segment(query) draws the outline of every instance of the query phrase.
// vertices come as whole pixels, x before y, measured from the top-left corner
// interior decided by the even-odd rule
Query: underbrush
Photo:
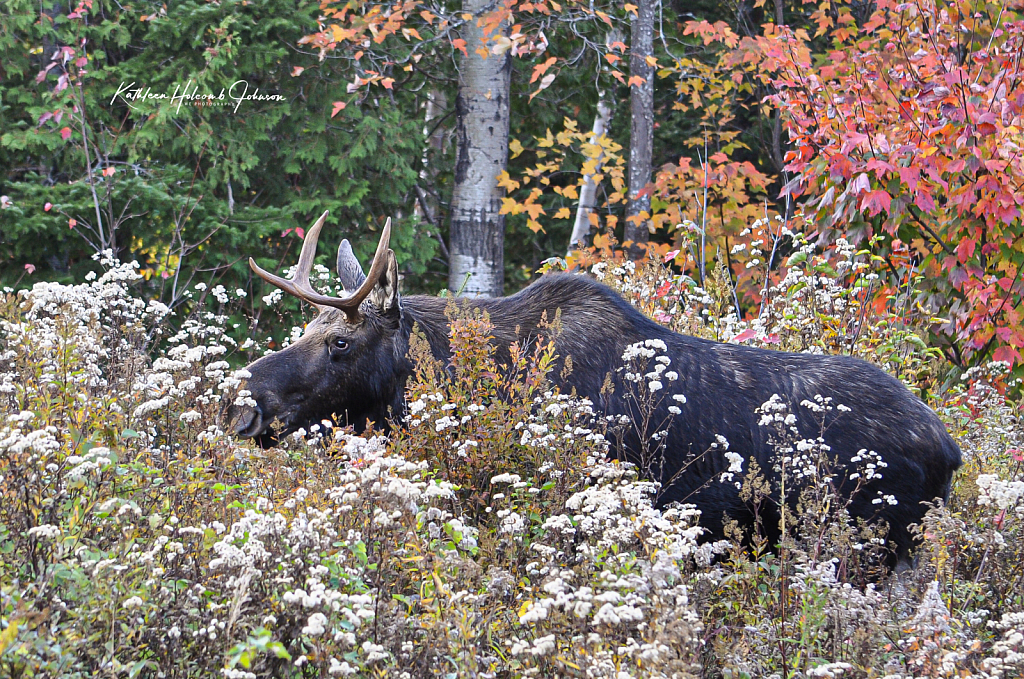
[[[794,350],[854,353],[885,366],[929,398],[963,448],[965,459],[948,506],[934,508],[923,523],[916,569],[889,577],[880,570],[878,529],[849,522],[812,447],[789,459],[794,504],[781,545],[773,550],[757,538],[701,545],[698,512],[688,505],[655,510],[656,484],[640,479],[634,467],[607,459],[613,432],[588,403],[554,391],[545,379],[555,360],[549,344],[514,349],[506,370],[496,366],[486,318],[452,308],[452,370],[432,362],[420,347],[418,371],[408,388],[409,417],[390,439],[320,427],[263,451],[225,433],[221,415],[228,402],[244,398],[243,373],[231,370],[224,318],[201,311],[165,342],[169,348],[150,363],[145,355],[168,310],[131,297],[134,268],[115,264],[102,278],[77,286],[44,284],[0,301],[0,677],[152,676],[637,677],[1009,677],[1024,674],[1024,478],[1019,403],[1004,396],[1005,366],[994,364],[944,385],[941,365],[906,326],[860,309],[857,255],[848,249],[829,263],[807,248],[781,285],[767,290],[760,320],[743,322],[731,312],[727,276],[720,270],[701,289],[660,267],[602,266],[596,273],[661,322],[691,334]],[[764,501],[770,490],[756,468],[744,468],[715,482],[740,484],[752,502]],[[777,427],[780,461],[790,441],[784,412],[765,404],[765,426]]]

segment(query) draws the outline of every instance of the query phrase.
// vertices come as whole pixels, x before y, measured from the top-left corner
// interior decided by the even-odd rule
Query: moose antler
[[[361,303],[371,292],[387,266],[387,254],[390,240],[391,220],[387,219],[368,274],[357,290],[347,297],[334,297],[321,294],[314,290],[309,281],[319,235],[329,211],[325,211],[305,235],[297,267],[292,279],[288,280],[270,273],[259,267],[250,256],[249,263],[252,270],[264,280],[286,292],[320,308],[329,307],[341,310],[353,321],[359,317],[358,309]]]

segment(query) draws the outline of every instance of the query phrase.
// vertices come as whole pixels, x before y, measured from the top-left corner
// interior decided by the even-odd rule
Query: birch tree
[[[592,172],[585,173],[575,216],[574,226],[570,238],[568,252],[580,247],[585,247],[591,231],[591,217],[597,205],[597,183],[594,176],[601,172],[603,154],[597,158]],[[590,144],[596,145],[607,130],[612,114],[612,100],[607,89],[599,89],[597,108],[590,138]],[[606,47],[610,50],[611,46],[621,41],[623,35],[616,28],[608,33],[605,41]]]
[[[502,296],[504,286],[504,235],[505,219],[501,212],[502,189],[498,185],[498,176],[506,169],[508,149],[511,56],[508,51],[491,50],[487,47],[483,16],[492,4],[488,0],[464,0],[463,9],[474,17],[462,29],[466,49],[460,59],[456,112],[457,151],[451,212],[449,256],[449,290],[473,297]]]
[[[592,227],[590,216],[594,211],[597,203],[597,184],[594,176],[601,171],[602,158],[598,156],[594,171],[585,175],[576,212],[573,230],[570,238],[569,247],[570,253],[574,248],[586,246],[588,237]],[[611,115],[611,104],[603,90],[600,94],[591,135],[590,143],[595,146],[606,131]]]

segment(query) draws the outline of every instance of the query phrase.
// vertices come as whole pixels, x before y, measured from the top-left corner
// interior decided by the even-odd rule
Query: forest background
[[[899,312],[960,370],[994,359],[1020,365],[1022,281],[1021,22],[1015,3],[955,2],[643,2],[465,1],[458,7],[424,0],[392,4],[255,0],[232,2],[35,3],[5,0],[0,5],[0,283],[23,288],[39,280],[81,281],[101,248],[140,262],[147,295],[185,311],[220,284],[237,300],[234,321],[260,317],[262,286],[249,272],[247,257],[274,271],[293,261],[306,225],[329,209],[329,243],[346,236],[366,262],[387,216],[393,218],[395,248],[408,292],[510,293],[525,285],[543,265],[572,267],[601,258],[661,258],[695,289],[719,263],[729,274],[739,315],[756,317],[766,285],[785,276],[794,232],[808,233],[827,253],[841,237],[854,245],[876,274],[859,280],[861,299],[883,309],[901,292],[914,291]],[[286,325],[270,318],[260,326],[260,338]]]

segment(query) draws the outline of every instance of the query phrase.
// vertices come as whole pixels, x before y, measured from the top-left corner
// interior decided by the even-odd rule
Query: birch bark
[[[463,32],[468,54],[461,57],[456,109],[457,152],[450,227],[449,290],[473,297],[502,296],[504,281],[504,216],[500,214],[502,190],[497,183],[498,176],[507,166],[509,121],[509,97],[511,58],[507,51],[499,55],[488,52],[486,58],[475,50],[488,46],[482,42],[483,30],[476,22],[490,4],[491,0],[464,0],[463,9],[478,19],[467,22]]]
[[[596,207],[597,191],[597,185],[593,179],[594,175],[600,173],[603,157],[599,156],[593,172],[584,176],[584,184],[581,190],[574,225],[569,244],[568,253],[576,248],[585,247],[592,227],[590,216]],[[606,92],[600,91],[597,109],[590,139],[590,144],[597,144],[598,140],[605,134],[611,115],[611,106]]]

